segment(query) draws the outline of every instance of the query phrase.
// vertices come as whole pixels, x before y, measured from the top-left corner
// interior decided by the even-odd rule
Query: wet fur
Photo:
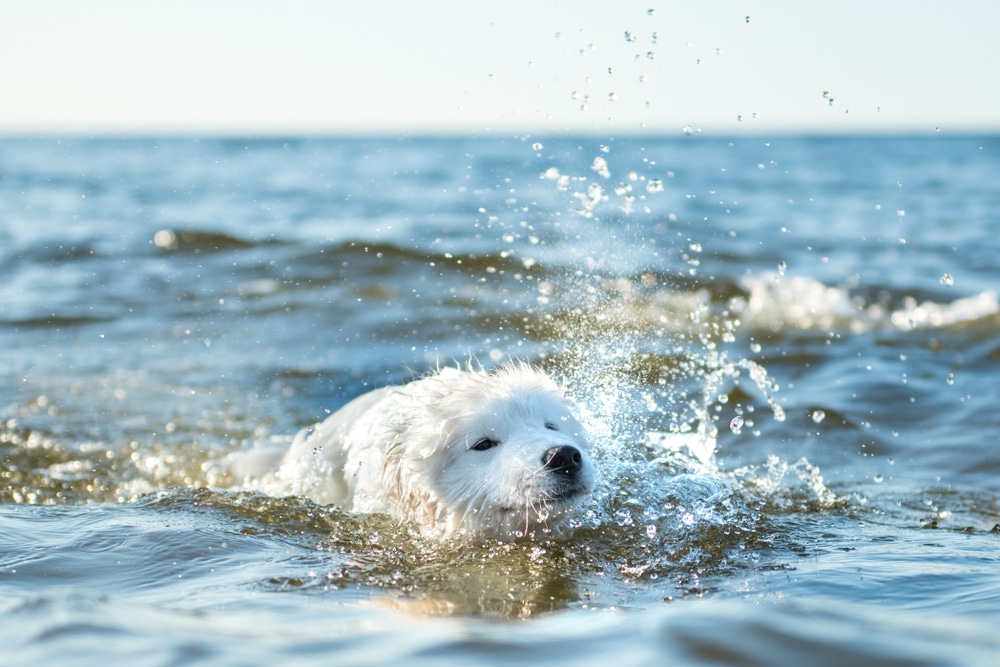
[[[277,490],[304,495],[320,503],[337,505],[356,512],[386,512],[418,524],[427,533],[510,538],[559,527],[594,486],[594,469],[587,453],[586,436],[559,387],[544,373],[526,364],[509,364],[490,372],[448,368],[405,385],[379,389],[359,397],[321,423],[298,433],[273,479]],[[545,453],[561,447],[580,452],[572,474],[545,466]],[[500,443],[482,451],[471,448],[485,437]]]

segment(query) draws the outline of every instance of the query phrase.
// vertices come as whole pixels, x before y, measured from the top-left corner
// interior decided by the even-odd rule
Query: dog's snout
[[[542,456],[542,463],[544,467],[552,471],[572,475],[576,474],[582,466],[582,456],[580,451],[576,447],[565,445],[548,449]]]

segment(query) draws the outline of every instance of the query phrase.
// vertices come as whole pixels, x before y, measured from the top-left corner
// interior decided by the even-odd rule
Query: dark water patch
[[[787,417],[786,422],[791,429],[797,428],[814,432],[818,435],[843,430],[859,432],[864,428],[858,417],[824,405],[810,404],[812,405],[799,406],[794,410],[786,410]],[[745,402],[752,402],[753,398],[748,396],[742,399]],[[730,400],[734,399],[731,394]]]
[[[527,264],[512,254],[503,251],[483,254],[467,252],[455,253],[436,250],[423,250],[382,242],[349,241],[323,247],[299,256],[296,262],[339,270],[351,267],[360,267],[376,276],[398,274],[405,268],[420,265],[436,268],[443,273],[458,273],[480,277],[513,274],[536,277],[542,275],[542,267],[535,260]]]
[[[929,487],[916,490],[912,493],[897,500],[897,508],[885,507],[887,514],[895,519],[924,528],[941,529],[956,532],[985,532],[994,534],[994,528],[1000,521],[1000,499],[996,493],[985,493],[979,490],[958,488]]]
[[[67,263],[75,263],[83,261],[101,259],[101,255],[95,246],[87,243],[80,244],[45,244],[33,249],[26,250],[21,256],[52,267]]]
[[[103,315],[96,315],[74,316],[54,313],[47,316],[30,317],[11,319],[0,319],[0,326],[6,326],[11,328],[16,332],[22,329],[48,329],[59,330],[97,324],[112,322],[116,320],[117,316],[111,314]]]
[[[229,234],[193,229],[176,230],[166,229],[156,232],[153,238],[153,242],[156,248],[163,252],[177,252],[196,255],[246,249],[253,247],[257,244]]]

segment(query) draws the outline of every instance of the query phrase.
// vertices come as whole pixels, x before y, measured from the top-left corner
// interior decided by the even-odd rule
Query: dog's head
[[[403,504],[414,500],[418,507],[404,508],[411,517],[440,530],[509,539],[556,527],[593,490],[595,471],[587,451],[586,434],[558,387],[547,374],[525,365],[508,365],[488,373],[479,371],[463,372],[451,368],[418,382],[427,384],[419,389],[410,385],[421,405],[419,422],[400,436],[406,444],[396,482]]]

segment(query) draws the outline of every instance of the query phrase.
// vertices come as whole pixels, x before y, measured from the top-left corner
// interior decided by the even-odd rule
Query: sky
[[[832,133],[1000,131],[1000,1],[970,0],[947,3],[918,0],[761,1],[699,0],[576,0],[568,3],[539,0],[381,0],[377,2],[301,0],[172,0],[166,3],[125,0],[32,0],[0,6],[0,135],[82,134],[115,136],[189,134],[264,135],[339,134],[514,133],[677,134],[681,133],[802,132]]]

